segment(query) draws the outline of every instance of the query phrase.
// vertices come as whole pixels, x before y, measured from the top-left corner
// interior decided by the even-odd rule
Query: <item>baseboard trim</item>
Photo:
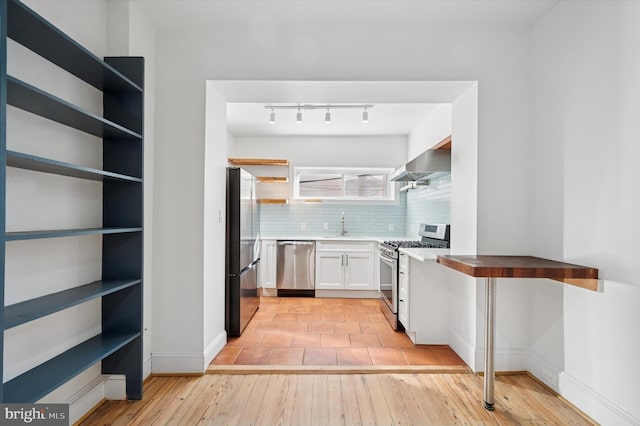
[[[628,426],[640,425],[640,419],[625,409],[619,406],[586,385],[566,372],[562,372],[559,376],[559,384],[560,394],[563,398],[600,424],[630,425]]]
[[[316,287],[315,294],[315,298],[362,298],[379,299],[381,294],[376,290],[331,290],[317,289]]]
[[[73,422],[73,426],[78,426],[91,416],[101,405],[107,401],[106,398],[101,398],[103,399],[98,402],[90,409],[83,415],[78,419]]]
[[[449,345],[454,352],[475,372],[475,351],[472,345],[463,339],[460,335],[453,331],[449,329]]]
[[[152,374],[163,373],[179,374],[190,373],[202,374],[204,371],[204,353],[182,353],[176,352],[156,353],[158,352],[152,354],[152,363],[151,367]]]
[[[219,352],[223,349],[226,344],[227,340],[227,334],[225,330],[221,331],[207,347],[204,352],[204,361],[203,370],[207,368],[207,367]]]
[[[528,371],[528,351],[525,349],[495,349],[494,364],[496,371]],[[475,352],[476,371],[484,371],[484,348],[478,348]]]
[[[69,411],[70,423],[74,423],[85,415],[89,411],[93,410],[102,403],[105,398],[104,381],[103,377],[99,376],[81,388],[67,399],[65,402],[69,405]]]

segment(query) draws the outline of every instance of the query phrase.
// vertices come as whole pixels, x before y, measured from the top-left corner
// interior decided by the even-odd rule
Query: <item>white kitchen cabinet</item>
[[[259,284],[261,288],[276,289],[276,271],[277,259],[276,240],[261,240],[261,247],[259,267]]]
[[[434,260],[426,260],[422,262],[402,253],[400,253],[399,294],[398,318],[405,327],[407,334],[415,344],[448,344],[448,302],[449,298],[446,283],[446,268],[439,264]],[[402,265],[403,259],[405,263],[404,270]]]
[[[343,254],[345,259],[344,276],[344,288],[352,290],[375,290],[373,259],[373,253],[347,252]]]
[[[399,258],[398,292],[398,321],[404,326],[406,330],[410,330],[409,315],[409,302],[410,298],[409,291],[409,257],[405,254],[400,253]]]
[[[336,253],[330,252],[326,253],[316,251],[316,289],[340,289],[344,288],[344,260],[343,253]]]
[[[316,289],[325,290],[376,290],[374,262],[374,242],[345,241],[316,241]]]

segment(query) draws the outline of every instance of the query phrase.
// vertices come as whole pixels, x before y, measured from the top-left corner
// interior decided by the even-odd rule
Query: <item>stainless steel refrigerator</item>
[[[259,307],[260,302],[257,285],[257,266],[259,262],[259,206],[255,198],[255,178],[243,169],[229,167],[227,171],[226,185],[227,189],[226,212],[226,290],[225,295],[226,309],[225,318],[227,335],[232,336],[239,336]]]

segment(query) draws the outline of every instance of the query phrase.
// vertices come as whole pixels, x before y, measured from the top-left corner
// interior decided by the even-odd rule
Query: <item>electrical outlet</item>
[[[323,223],[323,228],[324,230],[328,230],[329,228],[329,224],[326,222]]]
[[[223,223],[225,219],[224,216],[224,215],[221,209],[219,209],[219,223]]]
[[[388,224],[388,231],[390,231],[390,232],[394,230],[394,225],[392,224]]]
[[[306,223],[302,222],[300,225],[301,230],[304,230],[302,231],[306,230]]]

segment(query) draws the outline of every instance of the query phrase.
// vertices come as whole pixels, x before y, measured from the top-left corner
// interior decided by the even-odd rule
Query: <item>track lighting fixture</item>
[[[265,108],[271,110],[269,123],[274,124],[275,122],[275,109],[297,109],[296,118],[296,122],[300,124],[302,121],[302,110],[326,109],[325,118],[325,123],[331,123],[331,109],[363,109],[362,120],[363,124],[368,122],[368,109],[375,106],[371,104],[298,104],[294,105],[266,105]]]

